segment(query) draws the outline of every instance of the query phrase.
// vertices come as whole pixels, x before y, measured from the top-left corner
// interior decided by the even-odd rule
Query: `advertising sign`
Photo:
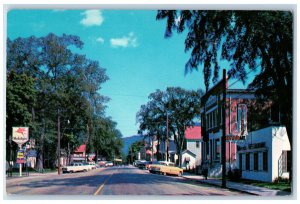
[[[27,153],[27,157],[37,157],[37,151],[35,150],[29,150]]]
[[[25,163],[26,162],[24,152],[24,150],[18,150],[17,155],[17,163],[21,164],[19,163]]]
[[[17,154],[17,158],[19,159],[24,158],[24,150],[19,150]]]
[[[20,145],[21,145],[28,141],[29,135],[29,128],[27,127],[13,127],[12,136],[12,140],[16,143]]]
[[[17,161],[18,164],[25,163],[26,163],[26,162],[25,158],[21,158],[17,159]]]

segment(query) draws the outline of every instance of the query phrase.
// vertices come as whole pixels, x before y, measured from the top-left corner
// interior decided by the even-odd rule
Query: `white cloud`
[[[104,43],[104,39],[101,37],[99,37],[95,40],[98,42],[102,44]]]
[[[102,12],[99,10],[88,10],[80,14],[86,16],[80,21],[80,25],[81,24],[85,26],[99,26],[103,23],[104,17],[103,19]]]
[[[126,36],[124,36],[120,38],[111,38],[110,40],[111,46],[116,48],[119,47],[125,47],[123,48],[130,47],[136,47],[138,46],[137,39],[134,35],[134,34],[135,33],[131,32]]]

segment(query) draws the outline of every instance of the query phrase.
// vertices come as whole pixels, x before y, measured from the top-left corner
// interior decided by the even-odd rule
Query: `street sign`
[[[28,141],[29,133],[29,127],[13,127],[12,136],[13,137],[12,140],[16,143],[20,145],[21,145]]]
[[[35,150],[29,150],[27,153],[27,157],[37,157],[37,151]]]

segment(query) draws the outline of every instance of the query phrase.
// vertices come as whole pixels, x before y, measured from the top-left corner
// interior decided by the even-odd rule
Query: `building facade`
[[[225,126],[226,147],[226,164],[232,168],[235,168],[237,156],[237,142],[244,139],[248,132],[248,109],[255,98],[254,93],[252,92],[241,89],[228,89],[228,84],[226,80],[226,91],[225,125],[223,123],[223,117],[222,113],[223,105],[223,82],[221,81],[210,89],[201,99],[201,110],[202,132],[203,137],[202,144],[202,158],[208,160],[216,177],[221,174],[221,140],[223,133],[223,129]]]
[[[239,142],[237,146],[237,165],[238,169],[242,170],[242,178],[263,181],[267,182],[271,182],[280,177],[283,178],[289,178],[288,165],[288,155],[291,149],[286,129],[284,126],[272,126],[255,131],[249,133],[245,140]]]
[[[185,149],[182,153],[182,167],[185,168],[191,168],[193,169],[200,165],[202,160],[201,149],[201,139],[202,141],[201,132],[201,126],[199,125],[195,125],[197,126],[189,127],[187,128],[185,132],[186,146],[186,151]]]

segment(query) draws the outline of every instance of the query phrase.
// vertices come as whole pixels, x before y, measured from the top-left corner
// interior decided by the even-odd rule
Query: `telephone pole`
[[[221,144],[222,150],[222,188],[226,188],[226,71],[227,70],[223,69],[223,96],[222,113],[223,117],[222,118],[223,122],[222,120],[223,125],[222,132]]]

